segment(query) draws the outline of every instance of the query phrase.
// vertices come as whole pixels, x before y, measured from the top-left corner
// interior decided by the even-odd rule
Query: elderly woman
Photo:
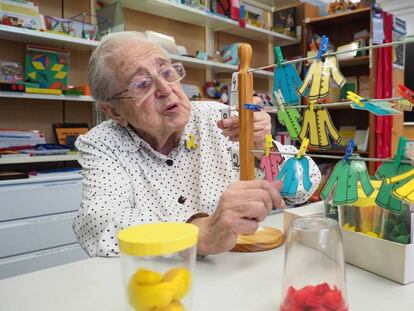
[[[136,32],[122,32],[108,35],[94,51],[90,59],[88,77],[93,96],[100,108],[111,119],[100,124],[77,140],[76,145],[80,152],[80,163],[83,168],[83,194],[81,206],[73,226],[80,243],[90,256],[114,256],[118,254],[117,234],[122,228],[142,223],[165,221],[191,222],[200,228],[197,250],[200,255],[213,254],[229,250],[234,246],[238,234],[252,234],[273,207],[283,207],[284,203],[280,195],[281,183],[271,184],[264,180],[238,181],[239,171],[233,168],[229,148],[237,147],[238,131],[238,118],[229,118],[221,122],[219,109],[226,106],[213,102],[189,102],[179,83],[185,77],[185,71],[181,63],[173,64],[160,47],[147,41]],[[270,117],[265,113],[259,112],[255,114],[255,143],[262,148],[265,136],[270,130]],[[196,149],[187,144],[190,136],[195,137]]]

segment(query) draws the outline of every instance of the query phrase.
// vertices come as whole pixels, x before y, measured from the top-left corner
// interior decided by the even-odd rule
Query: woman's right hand
[[[274,182],[270,183],[265,180],[253,180],[249,181],[240,181],[230,184],[222,195],[218,206],[214,214],[208,217],[195,219],[192,223],[198,226],[200,230],[197,251],[199,255],[205,255],[218,253],[230,250],[234,247],[239,234],[252,234],[256,232],[260,222],[264,220],[273,207],[280,208],[284,208],[285,204],[280,194],[283,185],[281,181]]]

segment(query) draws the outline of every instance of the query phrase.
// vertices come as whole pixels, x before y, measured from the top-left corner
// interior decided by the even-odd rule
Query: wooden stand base
[[[280,230],[269,227],[260,227],[255,234],[251,235],[240,235],[235,246],[231,251],[236,252],[257,252],[264,251],[276,248],[284,243],[284,238],[283,234]]]

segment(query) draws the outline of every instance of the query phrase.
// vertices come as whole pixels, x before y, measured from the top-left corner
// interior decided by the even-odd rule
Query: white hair
[[[122,60],[123,54],[128,47],[134,46],[138,46],[146,44],[156,44],[146,39],[144,34],[136,31],[125,31],[123,32],[112,33],[103,37],[99,45],[93,52],[89,60],[88,75],[88,80],[91,90],[92,95],[98,104],[105,101],[119,91],[120,86],[118,83],[117,75],[118,65]]]

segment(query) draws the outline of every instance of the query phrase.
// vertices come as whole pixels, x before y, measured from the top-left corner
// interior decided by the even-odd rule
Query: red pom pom
[[[332,290],[323,295],[322,297],[323,303],[324,306],[330,310],[336,311],[337,310],[344,307],[344,301],[343,299],[340,291]]]
[[[320,284],[315,287],[315,294],[318,296],[322,296],[327,292],[331,289],[330,288],[329,285],[325,282],[325,283]]]

